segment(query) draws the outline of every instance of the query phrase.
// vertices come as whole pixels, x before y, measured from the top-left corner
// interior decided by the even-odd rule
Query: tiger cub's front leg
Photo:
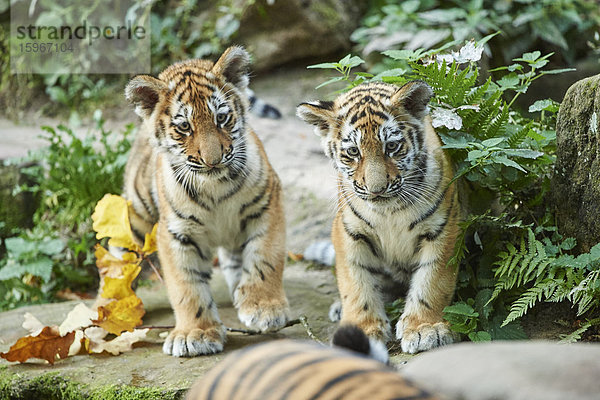
[[[238,282],[229,285],[233,292],[233,298],[234,304],[238,311],[238,318],[248,327],[265,332],[283,327],[289,319],[289,307],[283,288],[283,270],[286,256],[285,245],[285,223],[283,211],[281,188],[278,178],[274,174],[268,182],[263,193],[263,199],[255,204],[246,208],[241,212],[240,227],[242,231],[246,233],[246,239],[240,249],[242,253],[241,274]]]
[[[445,232],[444,240],[433,242],[424,241],[423,246],[420,252],[421,257],[418,267],[412,276],[404,310],[396,326],[396,337],[401,340],[401,347],[403,352],[414,353],[452,343],[454,339],[447,323],[443,321],[443,309],[450,304],[454,291],[456,279],[456,269],[446,264],[452,252],[457,229],[453,228]]]
[[[159,259],[164,272],[164,277],[169,298],[174,311],[176,322],[175,328],[169,334],[163,346],[164,353],[180,357],[192,356],[222,352],[225,339],[225,329],[220,320],[210,291],[209,282],[211,277],[212,267],[209,249],[203,247],[186,235],[169,229],[168,222],[161,219],[158,229],[157,238]]]
[[[373,242],[368,236],[343,222],[343,213],[339,213],[333,222],[332,236],[336,254],[336,272],[342,307],[341,324],[353,324],[361,328],[368,336],[375,337],[385,342],[390,339],[391,333],[389,322],[385,312],[380,280],[385,272],[374,252],[378,252]]]

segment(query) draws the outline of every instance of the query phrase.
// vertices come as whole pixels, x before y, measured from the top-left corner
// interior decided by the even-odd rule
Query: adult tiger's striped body
[[[363,84],[338,97],[334,102],[301,103],[297,111],[300,118],[316,126],[316,132],[321,135],[326,154],[331,158],[338,173],[338,211],[333,223],[332,238],[336,255],[336,270],[342,305],[341,322],[356,324],[369,335],[387,340],[392,336],[384,307],[384,293],[408,286],[405,309],[396,327],[396,338],[401,339],[402,350],[411,353],[450,343],[453,337],[442,319],[442,309],[450,303],[455,287],[456,271],[446,265],[452,253],[458,232],[459,204],[455,184],[449,185],[453,175],[451,166],[440,148],[441,143],[431,124],[427,105],[434,92],[422,81],[412,81],[401,87],[383,83]]]
[[[125,196],[132,201],[135,212],[130,217],[132,229],[140,240],[158,219],[158,253],[170,300],[175,313],[176,325],[166,340],[163,349],[165,353],[177,356],[191,356],[222,351],[225,332],[209,290],[212,267],[212,250],[218,247],[219,260],[240,319],[247,326],[264,331],[281,327],[287,322],[288,306],[282,286],[282,276],[285,258],[285,229],[280,181],[268,161],[260,140],[246,124],[247,99],[245,94],[249,56],[243,48],[233,47],[227,50],[216,63],[204,60],[191,60],[171,65],[156,78],[142,75],[132,79],[126,89],[126,97],[136,105],[136,111],[144,121],[132,149],[125,176]]]
[[[419,388],[385,365],[364,356],[337,348],[328,348],[312,342],[282,340],[253,346],[234,352],[196,383],[187,395],[187,400],[324,400],[328,399],[361,400],[367,399],[374,400],[394,399],[401,400],[435,400],[437,397]]]

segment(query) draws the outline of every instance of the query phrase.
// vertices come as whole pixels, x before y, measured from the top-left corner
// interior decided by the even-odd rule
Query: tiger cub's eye
[[[385,147],[387,152],[393,152],[398,149],[400,144],[396,141],[392,142],[388,142]]]
[[[190,129],[190,125],[187,121],[183,121],[177,125],[178,129],[182,131],[188,131]]]
[[[224,124],[228,119],[228,114],[217,114],[216,119],[217,123],[220,125]]]
[[[352,146],[354,147],[351,147],[346,150],[348,155],[352,157],[357,157],[359,154],[360,153],[358,147]]]

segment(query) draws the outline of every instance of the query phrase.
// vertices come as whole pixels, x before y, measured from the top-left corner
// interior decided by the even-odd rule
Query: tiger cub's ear
[[[160,98],[160,94],[167,90],[165,83],[158,79],[148,75],[139,75],[130,80],[125,89],[125,95],[126,99],[135,105],[135,111],[141,118],[148,118],[152,113]]]
[[[313,101],[315,102],[302,103],[297,107],[296,112],[297,116],[304,121],[315,126],[315,133],[319,136],[326,136],[329,131],[330,126],[334,123],[335,119],[334,107],[334,103],[330,101]]]
[[[417,118],[421,119],[429,113],[428,104],[434,93],[431,87],[423,81],[416,80],[407,83],[400,88],[391,98],[391,105],[404,108],[408,113]]]
[[[243,48],[239,46],[232,46],[225,50],[225,51],[217,61],[211,71],[217,75],[223,75],[227,81],[233,84],[241,90],[244,91],[249,83],[248,71],[251,59],[249,53]]]

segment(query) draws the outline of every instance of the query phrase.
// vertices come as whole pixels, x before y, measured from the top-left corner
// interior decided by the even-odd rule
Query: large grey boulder
[[[561,233],[577,239],[580,250],[586,252],[600,240],[600,74],[577,82],[569,88],[559,110],[556,129],[557,137],[557,156],[552,184],[552,195],[558,218],[558,226]]]
[[[351,45],[349,36],[357,27],[368,3],[360,0],[259,0],[244,11],[236,41],[245,45],[253,55],[253,69],[263,70],[304,58],[314,58],[350,49]]]
[[[445,347],[422,354],[409,362],[401,371],[403,375],[428,390],[442,394],[448,399],[475,400],[563,400],[567,399],[590,400],[600,398],[600,344],[581,343],[570,345],[564,345],[547,342],[516,342],[508,341],[482,344],[466,343]]]

